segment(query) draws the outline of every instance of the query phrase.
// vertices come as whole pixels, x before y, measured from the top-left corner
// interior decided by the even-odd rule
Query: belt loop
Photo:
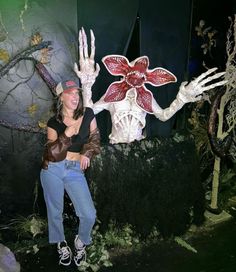
[[[67,168],[68,164],[66,159],[64,164],[65,166],[65,168]]]

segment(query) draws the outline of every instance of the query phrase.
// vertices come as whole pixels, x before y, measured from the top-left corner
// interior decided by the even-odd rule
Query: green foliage
[[[216,47],[216,43],[215,34],[218,32],[215,30],[211,28],[213,27],[210,26],[208,27],[207,28],[204,20],[200,20],[199,25],[195,27],[195,29],[197,33],[198,36],[201,37],[202,41],[202,43],[201,47],[204,55],[208,54],[211,55],[212,48],[215,47]]]
[[[197,250],[190,245],[190,244],[185,241],[180,237],[175,237],[174,239],[176,243],[183,247],[187,249],[188,250],[193,251],[191,252],[197,253]]]
[[[97,271],[103,266],[107,267],[112,266],[109,253],[107,249],[106,240],[102,234],[97,230],[99,230],[99,226],[98,225],[94,227],[93,234],[93,243],[87,249],[87,256],[86,260],[82,262],[80,267],[77,269],[80,271],[91,271],[95,272]]]
[[[199,113],[197,106],[196,108],[192,110],[191,117],[189,120],[191,127],[189,130],[192,135],[193,135],[196,147],[196,149],[201,161],[206,161],[204,160],[208,159],[213,156],[211,150],[211,148],[207,131],[207,125],[208,125],[206,120],[207,118],[206,114],[203,114]]]
[[[14,232],[17,233],[18,238],[33,237],[33,239],[36,235],[41,234],[45,232],[47,225],[46,220],[41,218],[37,215],[33,214],[27,217],[22,216],[18,216],[17,218],[10,220],[10,223],[6,225],[2,226],[0,226],[0,230],[6,229],[10,229]]]
[[[93,243],[88,247],[87,252],[87,257],[86,261],[83,261],[81,267],[79,267],[79,271],[91,271],[95,272],[99,270],[103,266],[107,267],[112,266],[110,258],[109,249],[115,248],[118,252],[120,249],[125,250],[138,249],[137,245],[141,246],[142,243],[138,237],[133,230],[131,225],[127,224],[121,228],[117,227],[115,223],[111,221],[109,224],[108,229],[104,234],[99,231],[99,225],[95,225],[93,232]]]
[[[114,222],[111,221],[109,225],[108,226],[108,230],[105,234],[105,236],[106,244],[110,247],[114,246],[124,248],[134,247],[138,245],[140,241],[139,237],[135,233],[133,230],[131,225],[130,224],[126,224],[121,228],[117,228]]]
[[[226,171],[223,171],[221,178],[221,183],[224,183],[222,184],[229,182],[232,178],[236,176],[236,173],[231,169],[226,169]]]
[[[32,214],[27,217],[21,216],[16,217],[18,218],[13,219],[7,224],[0,226],[1,236],[2,236],[2,240],[6,240],[4,243],[10,247],[16,254],[26,254],[30,253],[35,254],[39,251],[39,248],[47,244],[46,234],[47,224],[46,219],[44,219],[35,214]],[[3,239],[8,235],[9,239]]]
[[[148,245],[156,243],[160,240],[163,239],[161,236],[159,231],[156,226],[154,226],[150,233],[147,237],[146,240],[146,244]]]
[[[95,158],[90,169],[86,174],[93,196],[96,206],[98,216],[101,221],[101,227],[102,231],[107,231],[111,219],[120,226],[132,225],[136,233],[140,234],[143,238],[148,236],[155,225],[163,236],[179,235],[185,231],[189,225],[197,216],[202,217],[204,204],[202,196],[203,194],[200,181],[198,159],[196,155],[193,139],[186,136],[176,135],[172,138],[158,138],[151,140],[144,140],[127,144],[103,145],[101,154]],[[195,211],[190,215],[192,209]]]
[[[228,203],[228,199],[235,196],[236,194],[236,175],[235,170],[233,167],[232,169],[225,165],[223,165],[220,174],[220,182],[219,195],[220,193],[219,206],[221,207],[225,207],[225,209],[227,209]]]

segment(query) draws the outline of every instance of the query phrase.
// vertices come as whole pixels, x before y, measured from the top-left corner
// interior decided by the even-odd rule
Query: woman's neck
[[[64,117],[72,118],[73,120],[74,112],[75,111],[69,111],[63,110],[62,113]]]

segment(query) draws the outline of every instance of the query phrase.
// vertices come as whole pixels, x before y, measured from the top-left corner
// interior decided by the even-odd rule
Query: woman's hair
[[[77,107],[74,112],[73,118],[76,120],[81,116],[84,114],[84,107],[83,102],[82,89],[78,89],[79,98],[79,102]],[[54,111],[56,116],[56,120],[60,122],[63,122],[63,114],[62,112],[63,104],[61,100],[61,93],[57,99],[56,103],[54,105]]]

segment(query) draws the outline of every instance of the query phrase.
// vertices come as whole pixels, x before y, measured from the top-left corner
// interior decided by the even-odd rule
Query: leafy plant
[[[105,234],[105,239],[108,246],[115,246],[125,248],[131,247],[137,245],[139,242],[139,237],[135,235],[134,231],[132,230],[132,226],[129,224],[124,225],[121,229],[120,229],[116,227],[114,222],[111,222],[109,225],[108,230]]]
[[[180,237],[175,237],[174,239],[176,243],[183,247],[187,249],[188,250],[193,251],[191,252],[197,253],[197,250],[190,245],[190,244],[185,241]]]
[[[236,113],[235,107],[236,101],[235,91],[236,83],[235,79],[236,69],[235,63],[236,47],[236,22],[230,18],[231,24],[227,33],[226,48],[226,52],[227,58],[225,66],[226,68],[224,78],[228,81],[225,85],[223,91],[218,89],[213,90],[215,94],[217,92],[223,92],[217,109],[217,118],[216,129],[214,137],[216,138],[215,142],[222,142],[228,140],[232,135],[235,139],[233,132],[235,130],[236,118],[235,119]],[[218,207],[218,199],[220,178],[222,178],[221,172],[224,161],[222,161],[222,156],[216,153],[214,156],[214,162],[212,174],[212,183],[210,203],[209,208],[211,211],[216,213],[221,211]],[[202,43],[203,55],[209,55],[211,59],[214,59],[212,53],[212,48],[216,46],[215,34],[218,33],[210,27],[206,27],[204,20],[201,20],[195,28],[197,35],[202,38]],[[202,158],[206,157],[205,149],[207,150],[206,140],[204,145],[203,142],[204,128],[199,125],[191,131],[195,138],[198,150]],[[229,153],[233,161],[235,157],[235,146],[234,141],[228,153]],[[203,60],[203,66],[207,66]],[[204,133],[207,135],[207,128]],[[211,94],[207,94],[209,99]]]
[[[15,219],[10,220],[10,221],[11,222],[6,225],[2,226],[0,226],[0,230],[6,229],[10,229],[14,232],[17,233],[18,238],[27,237],[34,237],[39,234],[43,234],[45,232],[47,225],[46,220],[42,219],[42,218],[35,214],[31,214],[33,215],[27,216],[29,217],[19,216]]]
[[[205,116],[206,115],[200,114],[197,110],[193,110],[191,114],[191,118],[188,120],[191,125],[191,129],[190,130],[191,133],[194,137],[195,142],[198,155],[199,155],[201,160],[205,157],[209,158],[210,153],[212,157],[211,149],[207,132],[207,122]]]
[[[113,248],[120,249],[130,249],[136,247],[140,241],[138,237],[137,237],[132,229],[131,225],[127,224],[121,228],[118,228],[115,223],[111,221],[109,225],[108,230],[103,234],[99,232],[99,225],[96,225],[93,231],[93,243],[88,247],[87,254],[87,258],[78,269],[80,271],[91,271],[95,272],[99,270],[103,266],[108,267],[112,265],[110,258],[109,249]]]
[[[201,37],[202,39],[202,43],[201,47],[203,50],[203,54],[207,54],[211,55],[211,51],[213,47],[216,47],[216,41],[215,37],[214,37],[217,32],[216,30],[212,29],[212,27],[206,27],[206,24],[204,20],[200,20],[199,25],[195,27],[195,29],[197,33],[197,35]]]
[[[87,256],[86,260],[81,262],[81,266],[77,269],[80,271],[91,271],[95,272],[97,271],[103,266],[107,267],[112,266],[109,253],[107,249],[106,242],[103,235],[98,231],[99,227],[98,225],[94,227],[93,234],[93,241],[92,245],[89,246],[87,250]]]

